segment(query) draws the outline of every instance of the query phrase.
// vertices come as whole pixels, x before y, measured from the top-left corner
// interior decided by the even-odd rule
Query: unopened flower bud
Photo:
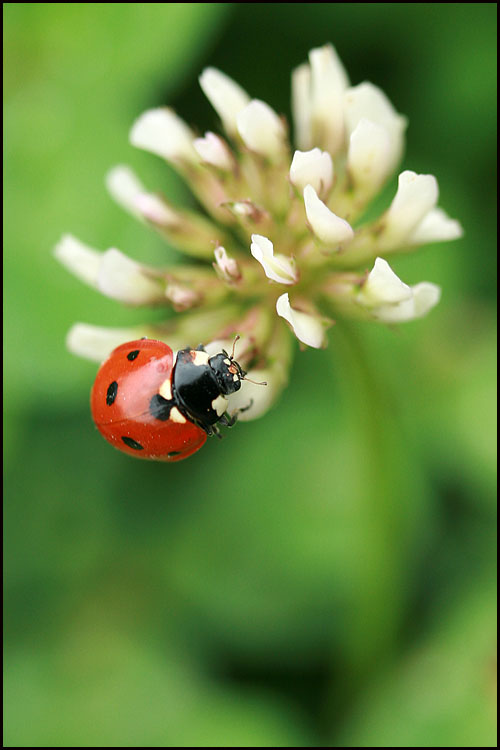
[[[241,271],[237,262],[234,258],[229,257],[224,247],[220,246],[215,249],[214,253],[216,261],[213,265],[221,279],[230,283],[241,280]]]
[[[307,185],[311,185],[318,194],[326,195],[331,187],[333,179],[333,165],[331,157],[329,153],[318,148],[315,148],[307,152],[295,151],[289,173],[291,182],[301,193]]]

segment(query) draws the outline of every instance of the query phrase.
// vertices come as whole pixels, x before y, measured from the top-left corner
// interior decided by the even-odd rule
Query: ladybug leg
[[[252,398],[247,406],[238,408],[230,417],[227,412],[222,415],[219,420],[220,423],[228,427],[232,427],[237,421],[239,414],[244,412],[251,408],[253,404],[253,400]]]
[[[220,417],[219,422],[227,427],[231,427],[236,423],[237,419],[237,415],[235,414],[231,416],[228,416],[226,412]]]
[[[216,424],[211,424],[207,423],[197,420],[196,424],[207,433],[208,436],[212,436],[214,435],[220,439],[223,437],[220,432]]]

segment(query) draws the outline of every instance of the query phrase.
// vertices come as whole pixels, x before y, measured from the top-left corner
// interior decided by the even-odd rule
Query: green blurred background
[[[496,340],[496,3],[341,4],[5,3],[4,8],[5,101],[4,408],[5,466],[5,746],[56,746],[495,746],[495,624]],[[262,420],[239,426],[222,444],[211,442],[191,460],[173,466],[135,461],[107,447],[92,426],[87,397],[97,367],[66,352],[64,334],[75,320],[114,327],[149,319],[151,314],[122,308],[79,283],[52,259],[51,248],[68,231],[97,248],[116,246],[139,260],[162,263],[171,251],[113,204],[102,185],[105,172],[117,162],[132,163],[150,187],[163,188],[175,202],[190,200],[183,186],[161,161],[131,148],[126,140],[131,122],[145,108],[167,103],[200,129],[216,128],[216,118],[196,82],[202,67],[215,64],[280,112],[289,113],[289,74],[311,48],[332,41],[355,84],[367,79],[381,87],[410,122],[404,167],[438,176],[442,206],[465,225],[464,240],[428,247],[393,264],[408,284],[428,279],[443,286],[443,302],[427,318],[394,331],[364,324],[334,326],[328,350],[297,352],[290,386],[275,409]]]

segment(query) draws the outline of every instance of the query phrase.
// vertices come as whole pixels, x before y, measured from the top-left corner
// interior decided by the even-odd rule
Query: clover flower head
[[[410,287],[396,276],[387,260],[392,254],[412,252],[421,244],[460,238],[462,227],[439,207],[436,177],[407,170],[400,173],[397,188],[389,208],[373,221],[363,221],[366,209],[394,173],[403,155],[406,122],[382,91],[370,82],[352,86],[333,46],[327,45],[310,51],[309,60],[292,72],[293,149],[287,122],[265,102],[252,97],[226,74],[209,67],[200,75],[200,86],[220,119],[223,133],[198,134],[169,107],[150,109],[135,120],[130,133],[131,144],[166,160],[181,174],[205,210],[204,214],[173,206],[166,197],[144,185],[128,166],[116,166],[105,179],[110,194],[123,208],[187,255],[189,262],[154,268],[127,257],[116,247],[99,252],[67,234],[56,247],[55,256],[80,279],[102,293],[127,305],[162,306],[171,310],[164,322],[121,329],[99,328],[78,322],[68,334],[68,347],[74,352],[101,362],[116,345],[144,336],[163,340],[178,349],[204,343],[208,351],[230,347],[235,334],[240,334],[238,358],[250,378],[269,383],[266,389],[247,382],[229,399],[235,409],[250,399],[252,404],[240,418],[254,419],[267,412],[287,383],[294,337],[303,347],[324,348],[333,316],[361,318],[393,325],[425,316],[440,300],[440,288],[426,281]]]

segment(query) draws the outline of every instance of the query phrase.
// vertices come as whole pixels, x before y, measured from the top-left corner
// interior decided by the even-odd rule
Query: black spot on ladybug
[[[170,413],[171,408],[175,405],[173,401],[170,401],[164,398],[159,394],[155,394],[151,399],[149,409],[150,412],[153,417],[162,421],[166,421],[169,419]]]
[[[167,454],[168,459],[169,458],[171,458],[177,456],[181,454],[181,451],[172,451]]]
[[[118,387],[118,383],[114,380],[108,387],[106,395],[106,403],[109,407],[114,403],[117,393]]]
[[[127,354],[127,359],[130,361],[132,361],[136,359],[139,354],[139,350],[135,350],[130,352]]]
[[[129,447],[135,450],[143,450],[143,446],[139,443],[133,439],[127,436],[122,436],[122,441]]]

